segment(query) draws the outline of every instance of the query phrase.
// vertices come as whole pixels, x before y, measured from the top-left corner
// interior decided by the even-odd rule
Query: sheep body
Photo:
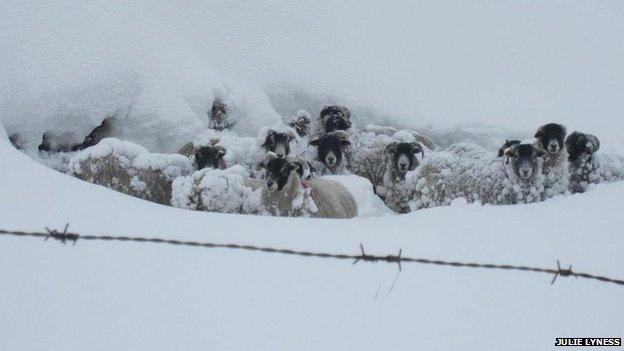
[[[261,201],[264,211],[272,215],[292,217],[302,216],[320,218],[352,218],[357,216],[357,205],[352,195],[347,188],[338,182],[332,180],[320,178],[314,178],[307,181],[308,189],[303,187],[299,175],[295,172],[291,172],[287,182],[283,189],[279,191],[268,191],[266,187],[262,189],[261,196]]]
[[[544,187],[543,198],[546,199],[558,195],[567,193],[569,188],[569,177],[570,177],[567,157],[567,153],[563,147],[557,154],[553,155],[545,151],[545,155],[542,167],[542,171],[544,175]],[[543,150],[539,145],[538,142],[533,145]]]
[[[570,180],[569,185],[571,193],[585,192],[590,184],[594,184],[624,180],[624,156],[614,153],[607,153],[601,152],[599,153],[582,155],[577,160],[569,162],[569,166]]]

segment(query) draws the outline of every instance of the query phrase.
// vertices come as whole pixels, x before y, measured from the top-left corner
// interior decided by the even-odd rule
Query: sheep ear
[[[289,142],[295,139],[295,135],[293,133],[289,132],[288,131],[287,141]]]
[[[351,114],[350,109],[345,106],[344,105],[341,109],[346,120],[350,120]]]
[[[266,167],[266,162],[264,161],[262,162],[258,162],[256,165],[256,169],[257,171],[264,170]]]
[[[351,142],[347,139],[342,139],[340,142],[341,146],[347,146],[351,145]]]
[[[562,129],[564,138],[565,138],[565,137],[567,134],[567,130],[566,126],[562,125],[564,124],[559,124]]]
[[[309,141],[309,144],[313,146],[318,146],[320,143],[320,138],[316,137],[318,138],[313,139]]]
[[[543,136],[544,132],[544,130],[543,132],[545,126],[544,125],[540,127],[539,127],[534,137],[537,138],[541,138]]]

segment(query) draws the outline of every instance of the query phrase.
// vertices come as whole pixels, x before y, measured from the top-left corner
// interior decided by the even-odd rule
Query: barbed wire
[[[552,284],[560,277],[569,277],[582,278],[624,286],[624,280],[587,273],[572,271],[572,264],[567,268],[562,268],[558,259],[556,268],[544,268],[518,265],[477,263],[407,257],[402,255],[402,249],[395,255],[372,255],[365,252],[364,246],[360,242],[360,253],[354,254],[316,252],[238,244],[231,243],[227,244],[149,237],[98,235],[84,235],[67,231],[70,225],[66,224],[62,232],[45,227],[46,232],[31,232],[0,229],[0,235],[42,238],[46,240],[51,238],[65,244],[70,241],[75,245],[78,240],[95,241],[105,241],[151,243],[193,247],[216,248],[262,252],[267,253],[319,258],[328,259],[353,260],[353,264],[363,261],[372,263],[381,262],[398,264],[398,270],[402,270],[402,263],[414,263],[431,265],[480,269],[532,272],[553,275]]]

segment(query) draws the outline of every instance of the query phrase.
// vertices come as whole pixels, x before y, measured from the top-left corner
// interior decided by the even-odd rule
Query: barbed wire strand
[[[556,268],[546,268],[505,264],[494,264],[441,260],[422,258],[415,258],[402,256],[402,248],[397,255],[372,255],[365,252],[363,244],[360,244],[360,254],[317,252],[239,244],[225,244],[150,237],[119,236],[105,235],[85,235],[68,232],[68,224],[62,232],[45,227],[46,232],[31,232],[0,229],[0,235],[6,235],[10,236],[43,238],[47,240],[51,238],[65,244],[70,241],[75,245],[78,240],[151,243],[193,247],[218,248],[237,250],[254,251],[268,253],[328,259],[353,260],[353,265],[361,261],[374,263],[378,262],[397,263],[400,272],[402,268],[401,263],[415,263],[441,266],[510,271],[518,271],[540,273],[553,275],[552,284],[560,277],[569,277],[582,278],[624,286],[624,280],[588,273],[576,272],[572,270],[572,264],[567,268],[562,268],[558,259]]]

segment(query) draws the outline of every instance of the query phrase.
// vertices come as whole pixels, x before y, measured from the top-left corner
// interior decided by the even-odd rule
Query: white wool
[[[570,191],[574,193],[579,192],[585,192],[590,184],[594,184],[624,180],[624,155],[614,151],[601,151],[591,155],[583,154],[577,161],[569,162],[570,182]]]
[[[213,212],[232,213],[249,213],[253,212],[253,201],[248,200],[251,197],[257,197],[246,183],[248,176],[247,170],[240,166],[234,166],[224,170],[212,169],[203,169],[185,177],[176,178],[173,182],[171,204],[176,207]]]
[[[541,147],[541,142],[534,140],[530,143],[535,147],[544,152],[542,173],[544,174],[544,191],[543,198],[546,199],[557,195],[566,194],[569,192],[569,169],[567,157],[567,151],[562,147],[556,155],[552,155]],[[522,143],[529,143],[528,141]]]

